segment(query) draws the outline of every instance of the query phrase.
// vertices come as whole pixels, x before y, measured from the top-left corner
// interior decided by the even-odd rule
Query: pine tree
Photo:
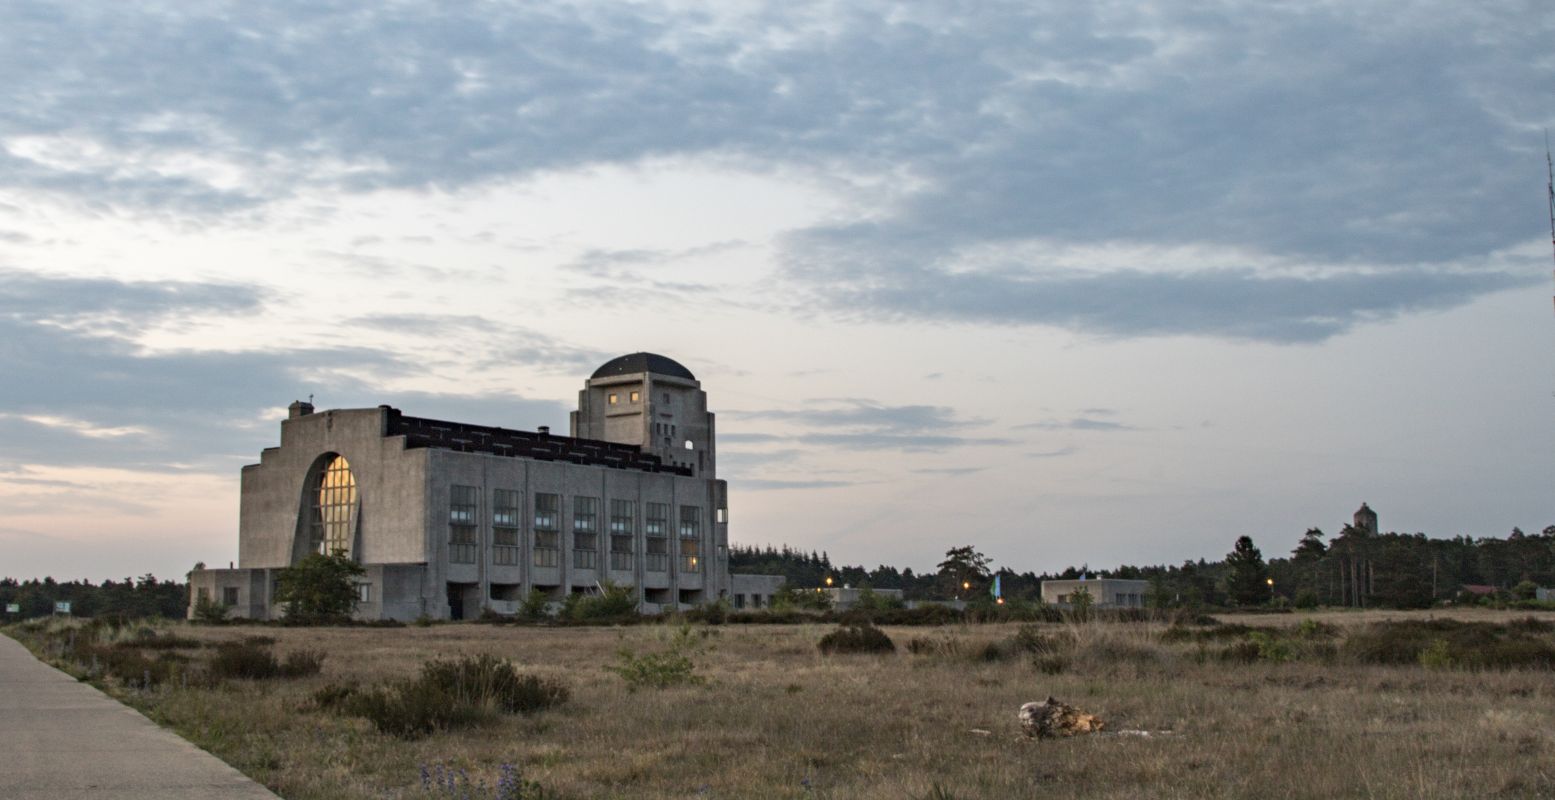
[[[1226,562],[1229,572],[1226,581],[1227,592],[1237,604],[1246,606],[1259,605],[1267,602],[1272,594],[1267,566],[1258,550],[1249,536],[1242,536],[1236,541],[1233,551],[1227,555]]]

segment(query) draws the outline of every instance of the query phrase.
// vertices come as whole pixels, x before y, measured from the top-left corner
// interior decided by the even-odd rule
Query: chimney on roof
[[[550,433],[550,426],[538,426],[538,433],[543,436],[548,436]]]
[[[299,400],[293,402],[289,407],[289,419],[294,419],[303,416],[312,414],[314,411],[314,407],[312,403]]]

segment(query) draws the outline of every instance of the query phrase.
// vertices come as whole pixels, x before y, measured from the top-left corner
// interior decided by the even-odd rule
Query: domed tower
[[[1378,516],[1364,501],[1362,505],[1355,513],[1353,527],[1360,532],[1373,535],[1378,533]]]
[[[609,360],[592,374],[579,394],[578,410],[571,413],[571,436],[635,445],[669,463],[690,467],[698,477],[716,477],[714,414],[707,412],[706,394],[693,374],[677,361],[654,353],[638,352]]]

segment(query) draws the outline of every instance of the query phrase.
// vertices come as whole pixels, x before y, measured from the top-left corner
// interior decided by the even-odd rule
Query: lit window
[[[640,393],[637,391],[631,391],[630,394],[630,402],[635,403],[640,402]]]
[[[719,508],[715,510],[715,521],[718,523],[727,523],[728,512],[727,508]]]
[[[687,450],[694,450],[694,445],[693,441],[689,439],[684,441],[684,448]]]
[[[357,591],[357,598],[359,602],[366,603],[371,602],[371,584],[367,583],[360,583],[356,585]]]
[[[356,485],[349,463],[344,456],[335,455],[319,473],[314,490],[310,495],[313,500],[311,512],[311,551],[329,556],[337,552],[350,555],[358,496]]]
[[[618,395],[615,393],[610,393],[608,396],[608,405],[616,405],[618,402]]]
[[[695,506],[680,506],[680,567],[683,572],[694,573],[701,571],[700,535],[700,508]]]

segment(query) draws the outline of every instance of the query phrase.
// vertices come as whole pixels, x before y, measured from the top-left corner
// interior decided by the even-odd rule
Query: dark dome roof
[[[684,366],[670,358],[653,353],[639,352],[618,357],[607,362],[596,370],[590,378],[597,378],[648,372],[696,381],[694,375]]]

